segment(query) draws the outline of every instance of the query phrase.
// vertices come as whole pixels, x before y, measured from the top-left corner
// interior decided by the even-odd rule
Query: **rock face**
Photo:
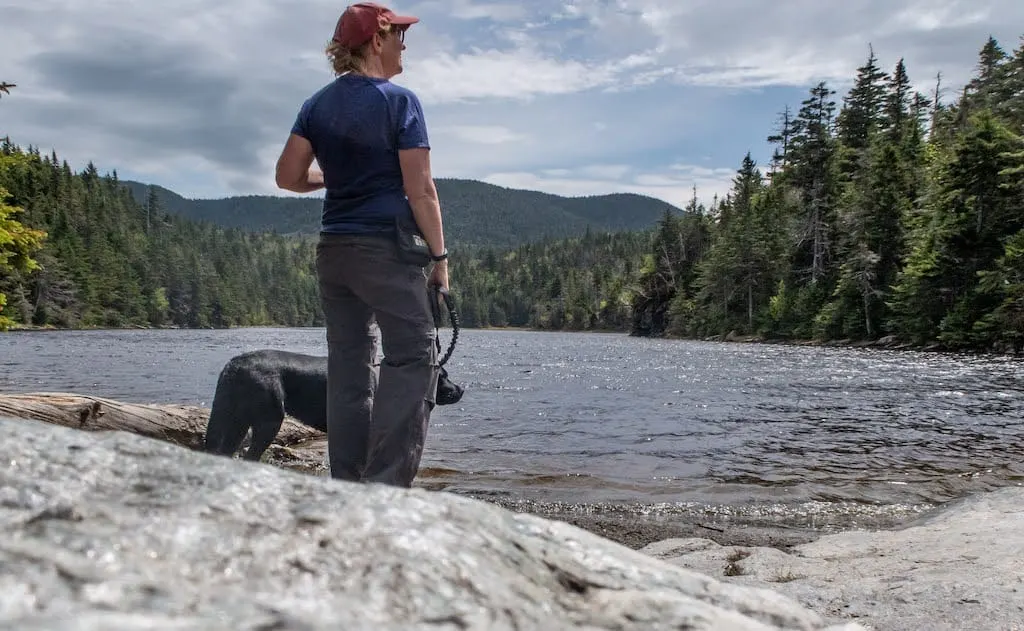
[[[645,554],[737,584],[766,587],[790,595],[833,622],[854,619],[871,629],[899,631],[911,629],[1024,630],[1024,488],[1008,488],[963,501],[896,531],[838,533],[794,548],[790,555],[775,549],[724,547],[706,539],[682,539],[659,542],[642,549]]]
[[[160,441],[120,432],[84,432],[29,420],[0,418],[5,449],[0,464],[0,627],[23,630],[212,629],[490,629],[715,629],[748,630],[826,628],[820,616],[771,591],[730,584],[666,563],[560,522],[513,513],[487,503],[443,493],[343,483],[263,465],[202,454]],[[863,627],[846,625],[828,628],[850,630]]]

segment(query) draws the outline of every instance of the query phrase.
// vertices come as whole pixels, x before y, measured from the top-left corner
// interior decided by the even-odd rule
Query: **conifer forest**
[[[781,104],[776,128],[764,130],[775,151],[767,164],[757,164],[750,154],[738,156],[731,192],[704,205],[697,194],[683,209],[669,208],[646,230],[593,225],[574,234],[512,245],[472,238],[450,244],[452,288],[464,327],[528,327],[547,330],[614,331],[637,335],[703,338],[735,335],[777,340],[872,341],[887,339],[911,345],[970,350],[1020,351],[1024,346],[1024,43],[1009,51],[991,38],[980,47],[974,75],[964,88],[948,95],[940,76],[927,79],[935,88],[920,92],[903,62],[884,68],[870,49],[845,95],[823,82],[811,88],[802,103]],[[315,236],[228,227],[171,213],[153,191],[141,200],[112,173],[103,173],[92,163],[77,173],[59,155],[17,146],[0,133],[0,327],[157,327],[318,326],[322,324],[313,264]],[[0,102],[16,97],[17,87],[4,82]],[[503,200],[502,212],[516,212],[513,201]]]

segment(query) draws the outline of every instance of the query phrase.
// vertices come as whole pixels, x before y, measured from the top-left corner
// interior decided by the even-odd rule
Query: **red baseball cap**
[[[366,2],[350,5],[343,13],[338,20],[333,38],[334,41],[350,49],[358,48],[367,42],[381,29],[388,25],[407,26],[419,22],[419,18],[411,16],[399,16],[386,7],[375,3]]]

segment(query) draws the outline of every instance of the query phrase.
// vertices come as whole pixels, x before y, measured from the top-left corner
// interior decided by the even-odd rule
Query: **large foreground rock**
[[[898,530],[878,532],[846,532],[823,537],[812,543],[797,546],[788,554],[772,548],[727,548],[705,539],[675,539],[652,544],[641,550],[654,557],[738,584],[766,587],[785,593],[834,621],[855,619],[869,629],[901,631],[910,629],[1012,631],[1024,631],[1024,488],[1008,488],[965,500]]]
[[[111,630],[122,629],[578,629],[822,629],[823,619],[789,599],[767,590],[732,585],[668,564],[563,523],[514,513],[486,503],[443,493],[342,483],[268,466],[209,456],[153,439],[117,432],[84,432],[28,420],[0,418],[4,448],[0,466],[0,625],[13,629]]]

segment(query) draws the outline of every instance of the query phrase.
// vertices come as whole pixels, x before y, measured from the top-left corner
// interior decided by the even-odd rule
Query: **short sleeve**
[[[397,114],[398,130],[397,141],[398,149],[430,148],[425,119],[420,102],[413,92],[404,91],[397,97]]]
[[[309,124],[309,118],[311,106],[311,99],[307,99],[302,105],[292,126],[291,133],[298,135],[308,140],[310,139]]]

